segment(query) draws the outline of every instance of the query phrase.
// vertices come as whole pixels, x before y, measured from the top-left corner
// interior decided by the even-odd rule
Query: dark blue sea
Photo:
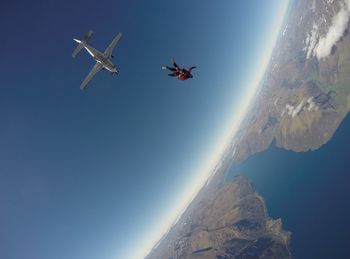
[[[332,259],[350,259],[350,117],[348,116],[337,130],[332,139],[318,150],[314,151],[297,153],[278,148],[274,146],[263,152],[253,156],[240,165],[230,168],[229,178],[240,173],[248,177],[266,201],[269,215],[274,218],[282,218],[284,229],[292,232],[292,238],[291,245],[294,258],[301,259],[323,258]]]

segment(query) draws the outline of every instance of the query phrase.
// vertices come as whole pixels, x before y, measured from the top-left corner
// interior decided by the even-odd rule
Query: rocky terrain
[[[329,140],[349,111],[350,107],[350,39],[349,29],[350,1],[346,0],[327,0],[319,1],[297,0],[292,2],[289,13],[278,41],[255,102],[241,129],[240,137],[235,146],[235,162],[240,162],[255,153],[265,150],[275,141],[277,146],[298,152],[317,149]]]
[[[255,191],[247,179],[239,177],[232,182],[225,181],[225,175],[232,164],[240,163],[252,155],[265,150],[273,144],[286,149],[298,152],[317,149],[329,140],[350,110],[350,32],[349,20],[350,14],[350,0],[291,0],[291,4],[280,35],[258,93],[238,133],[229,145],[224,155],[214,170],[214,175],[202,189],[180,218],[146,258],[153,259],[208,258],[212,259],[241,258],[292,258],[289,248],[290,234],[282,229],[281,220],[269,219],[264,201]]]
[[[232,182],[224,184],[217,188],[211,195],[207,195],[189,209],[161,242],[152,251],[146,258],[149,259],[170,259],[201,258],[205,259],[252,258],[292,258],[289,249],[290,234],[282,229],[282,224],[280,219],[274,220],[268,217],[265,203],[261,196],[255,191],[252,185],[245,177],[240,176],[235,178]]]

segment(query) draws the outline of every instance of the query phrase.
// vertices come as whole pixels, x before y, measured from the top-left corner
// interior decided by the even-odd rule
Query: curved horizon
[[[166,1],[87,0],[84,4],[64,1],[43,2],[38,0],[27,2],[15,0],[3,4],[0,31],[3,37],[4,59],[1,70],[2,92],[0,98],[2,123],[0,137],[2,142],[0,172],[0,196],[5,197],[0,204],[2,233],[0,237],[7,241],[0,245],[0,257],[36,259],[59,258],[72,259],[117,258],[143,258],[178,219],[209,177],[244,116],[268,60],[286,1],[275,0],[263,1],[177,1],[175,6]],[[92,28],[95,32],[88,44],[100,51],[104,50],[119,31],[124,33],[114,52],[113,63],[121,67],[118,76],[111,76],[108,71],[100,71],[90,82],[84,93],[78,88],[95,63],[86,51],[81,51],[74,60],[70,57],[76,45],[72,38],[80,38]],[[192,79],[183,82],[169,76],[160,66],[171,65],[172,56],[181,67],[197,66]],[[24,67],[18,77],[18,64]],[[20,48],[24,38],[26,49]]]
[[[247,81],[246,85],[248,89],[242,98],[242,101],[238,105],[238,107],[242,107],[237,111],[237,105],[232,106],[234,116],[228,120],[223,128],[222,133],[223,137],[218,136],[217,146],[210,152],[208,163],[202,166],[202,168],[195,170],[198,172],[191,183],[183,189],[189,190],[179,199],[177,206],[165,217],[163,222],[159,231],[156,232],[155,237],[150,239],[147,243],[142,246],[146,247],[143,251],[127,256],[127,259],[144,258],[150,253],[170,230],[182,215],[211,175],[216,165],[224,154],[227,147],[234,138],[240,126],[259,87],[261,81],[269,64],[277,39],[281,32],[281,28],[287,12],[290,0],[281,2],[280,11],[276,16],[276,20],[272,26],[271,33],[269,40],[266,41],[262,50],[266,50],[266,54],[261,57],[261,63],[257,64],[253,73],[255,76],[251,78],[251,81]]]

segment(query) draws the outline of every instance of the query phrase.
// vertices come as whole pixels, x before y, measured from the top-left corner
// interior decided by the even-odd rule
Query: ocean
[[[228,174],[228,178],[241,174],[246,176],[251,180],[259,194],[265,199],[269,214],[273,218],[282,218],[283,228],[292,233],[291,244],[293,257],[299,259],[325,258],[340,259],[350,258],[350,134],[350,117],[348,116],[342,123],[330,141],[316,151],[302,152],[297,153],[272,146],[268,150],[254,155],[238,166],[233,166]]]

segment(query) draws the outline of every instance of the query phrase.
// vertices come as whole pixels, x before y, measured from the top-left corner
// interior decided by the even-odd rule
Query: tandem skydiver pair
[[[103,53],[99,51],[87,44],[94,32],[91,29],[84,37],[82,40],[72,39],[78,43],[78,45],[72,53],[72,57],[75,58],[78,53],[84,48],[86,49],[89,54],[93,57],[96,62],[94,66],[80,86],[80,89],[83,91],[95,75],[95,74],[101,70],[107,70],[114,74],[118,74],[119,70],[117,66],[111,61],[111,58],[114,58],[113,53],[114,48],[115,48],[123,35],[121,32],[118,33]],[[194,66],[190,67],[188,70],[184,68],[180,68],[176,63],[174,59],[172,59],[173,67],[167,66],[160,67],[164,70],[168,70],[173,72],[167,75],[171,77],[176,77],[182,81],[187,80],[194,77],[191,73],[192,69],[197,68]]]

